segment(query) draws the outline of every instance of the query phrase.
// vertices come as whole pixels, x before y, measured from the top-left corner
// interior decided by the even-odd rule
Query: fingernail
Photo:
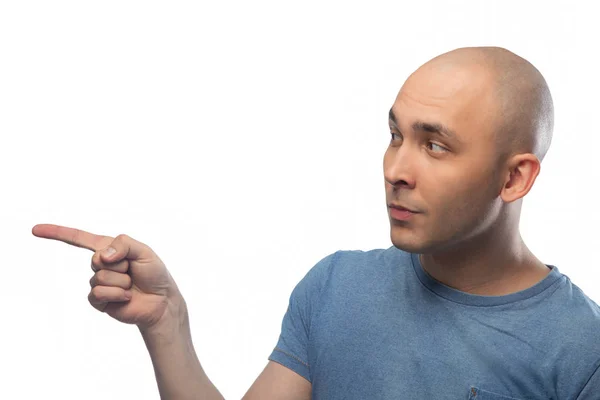
[[[131,299],[132,297],[132,292],[130,290],[126,290],[125,293],[125,298],[127,299]]]
[[[109,257],[113,254],[116,253],[116,249],[112,248],[113,247],[109,247],[103,251],[103,255],[107,256],[105,257]]]

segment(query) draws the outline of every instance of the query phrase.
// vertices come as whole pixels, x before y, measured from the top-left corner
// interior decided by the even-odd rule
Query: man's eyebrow
[[[389,120],[393,122],[396,125],[398,125],[397,120],[392,108],[390,108],[389,113]]]
[[[443,136],[459,141],[458,137],[454,131],[442,124],[438,123],[434,123],[419,121],[417,121],[412,124],[412,129],[415,131],[419,131],[431,133],[435,133],[439,135]],[[395,115],[392,109],[390,107],[389,114],[389,120],[394,123],[394,125],[398,126],[398,120]]]
[[[438,123],[430,123],[419,121],[413,122],[412,129],[415,131],[422,131],[430,133],[434,133],[454,140],[458,140],[456,133],[442,124]]]

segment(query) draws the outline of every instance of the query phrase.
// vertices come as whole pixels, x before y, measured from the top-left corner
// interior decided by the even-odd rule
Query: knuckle
[[[101,278],[100,280],[99,274],[101,270],[100,271],[96,271],[94,275],[93,275],[91,279],[95,284],[94,286],[98,285],[102,285]]]
[[[103,293],[102,289],[100,289],[100,286],[95,286],[91,291],[91,295],[92,295],[94,300],[96,300],[96,302],[105,300],[105,296]]]
[[[98,302],[96,298],[93,290],[90,290],[89,294],[88,295],[88,300],[90,304],[94,305],[98,303]]]
[[[96,299],[91,292],[90,293],[88,296],[88,300],[91,306],[93,307],[99,311],[103,312],[104,307],[105,309],[105,304],[104,304]]]
[[[117,239],[121,241],[125,240],[129,238],[129,236],[125,234],[120,234],[114,239]]]
[[[95,271],[100,269],[102,264],[101,261],[100,257],[99,252],[95,252],[91,260],[91,269]]]
[[[103,269],[99,270],[95,273],[96,279],[99,283],[105,283],[107,278],[107,271]]]

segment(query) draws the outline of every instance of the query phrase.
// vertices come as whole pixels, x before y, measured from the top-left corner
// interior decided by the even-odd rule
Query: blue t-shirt
[[[441,284],[426,273],[416,255],[392,247],[367,251],[339,251],[324,258],[313,267],[293,290],[278,342],[269,359],[285,366],[312,382],[312,399],[430,399],[441,400],[474,399],[483,400],[520,399],[600,399],[600,308],[554,266],[546,277],[531,288],[505,296],[482,296],[465,293]]]

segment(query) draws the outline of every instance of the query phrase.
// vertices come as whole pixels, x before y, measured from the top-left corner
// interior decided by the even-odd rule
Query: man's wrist
[[[173,340],[182,334],[186,334],[189,335],[189,319],[187,305],[181,294],[172,298],[167,298],[167,307],[162,317],[152,325],[148,326],[138,326],[140,332],[145,339],[150,339]]]

